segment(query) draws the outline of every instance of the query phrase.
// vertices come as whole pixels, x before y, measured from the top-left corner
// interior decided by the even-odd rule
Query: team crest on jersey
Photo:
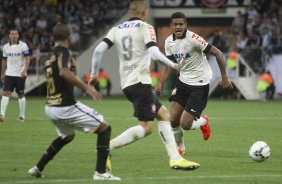
[[[171,94],[172,96],[175,95],[176,95],[177,89],[178,88],[174,88]]]
[[[155,115],[156,111],[156,106],[153,102],[153,104],[151,104],[151,110]]]

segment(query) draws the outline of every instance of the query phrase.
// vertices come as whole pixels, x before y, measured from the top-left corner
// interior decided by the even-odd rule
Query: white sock
[[[132,127],[126,130],[121,134],[110,141],[110,153],[115,149],[129,144],[134,142],[138,140],[139,139],[143,138],[145,136],[145,132],[144,128],[140,125],[139,125]]]
[[[2,96],[1,103],[1,114],[4,118],[6,111],[7,107],[9,103],[9,97],[5,96]]]
[[[170,158],[170,160],[177,160],[181,158],[181,157],[178,152],[176,143],[171,127],[170,123],[165,121],[161,121],[159,122],[158,123],[158,131],[161,138],[161,139],[165,145],[167,151]]]
[[[200,127],[201,126],[205,125],[206,121],[206,119],[202,117],[200,117],[200,118],[195,121],[196,120],[194,120],[190,129],[193,130],[194,130]]]
[[[26,99],[27,98],[23,97],[18,99],[19,104],[20,116],[21,117],[25,118],[25,113]]]
[[[172,128],[174,134],[175,140],[179,148],[183,151],[187,150],[185,148],[185,146],[183,134],[183,128],[182,130],[181,126],[177,126],[179,127]]]

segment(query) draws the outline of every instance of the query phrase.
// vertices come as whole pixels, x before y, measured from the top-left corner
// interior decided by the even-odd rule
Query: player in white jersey
[[[2,63],[1,80],[4,84],[3,91],[3,95],[1,101],[1,105],[0,122],[4,122],[4,118],[11,94],[15,89],[19,99],[19,111],[20,109],[19,121],[24,122],[25,116],[26,98],[25,100],[24,93],[25,81],[27,76],[27,72],[30,60],[30,56],[29,49],[26,43],[19,40],[19,34],[17,29],[11,29],[9,35],[9,42],[3,46],[3,58]]]
[[[179,147],[179,152],[185,154],[186,151],[183,139],[183,133],[182,129],[189,130],[200,128],[202,132],[204,140],[208,140],[210,136],[210,129],[207,115],[201,115],[206,106],[209,92],[209,82],[212,77],[212,72],[207,60],[206,55],[208,53],[215,56],[221,72],[222,80],[221,84],[224,89],[232,88],[232,84],[228,80],[224,63],[224,58],[220,50],[209,44],[200,36],[188,30],[187,31],[186,15],[180,12],[172,13],[170,26],[173,32],[165,41],[165,50],[166,56],[180,65],[180,73],[173,90],[169,99],[171,103],[170,112],[171,110],[171,123],[177,143]],[[156,88],[156,93],[160,94],[164,83],[171,72],[169,68],[164,68],[159,83]]]
[[[138,118],[139,125],[129,128],[110,142],[110,151],[132,143],[152,133],[154,117],[158,120],[158,128],[160,136],[165,146],[170,158],[169,164],[172,169],[183,169],[192,170],[198,168],[199,164],[186,160],[179,155],[171,127],[169,121],[169,111],[159,101],[153,93],[151,85],[150,68],[151,59],[160,61],[171,68],[178,69],[179,66],[168,59],[161,53],[156,45],[156,37],[154,28],[149,24],[145,22],[148,12],[146,2],[138,0],[140,1],[131,1],[129,9],[130,20],[112,28],[104,39],[96,48],[93,54],[92,61],[91,81],[88,83],[93,85],[97,77],[100,62],[105,51],[115,44],[118,51],[120,67],[119,68],[122,88],[124,93],[128,99],[133,104],[134,110],[134,116]],[[108,169],[111,170],[110,161],[108,163]]]

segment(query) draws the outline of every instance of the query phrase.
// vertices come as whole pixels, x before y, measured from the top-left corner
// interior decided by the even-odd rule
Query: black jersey
[[[76,102],[74,98],[74,87],[59,75],[60,69],[63,68],[67,68],[76,75],[76,70],[75,59],[72,57],[71,52],[69,49],[61,46],[56,46],[50,54],[49,61],[48,59],[45,63],[45,67],[47,87],[47,99],[46,103],[51,106],[69,106],[75,104]]]

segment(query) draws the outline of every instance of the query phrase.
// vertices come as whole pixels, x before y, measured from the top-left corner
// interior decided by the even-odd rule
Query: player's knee
[[[72,134],[70,135],[69,135],[63,138],[62,141],[65,143],[63,144],[68,144],[69,143],[74,139],[75,135],[76,134]]]
[[[110,136],[111,132],[112,129],[110,125],[108,125],[106,129],[101,133],[103,133],[109,136]]]
[[[3,91],[3,96],[5,96],[10,97],[11,95],[11,91]]]
[[[178,122],[180,121],[172,116],[170,119],[171,125],[173,128],[178,127],[180,123]]]
[[[18,93],[17,92],[18,98],[20,98],[20,99],[24,97],[24,93],[22,92]]]
[[[158,111],[156,115],[156,119],[159,121],[169,121],[170,119],[170,114],[168,110],[165,106],[162,106]]]
[[[192,123],[185,121],[187,122],[181,122],[181,127],[185,130],[190,130]]]

